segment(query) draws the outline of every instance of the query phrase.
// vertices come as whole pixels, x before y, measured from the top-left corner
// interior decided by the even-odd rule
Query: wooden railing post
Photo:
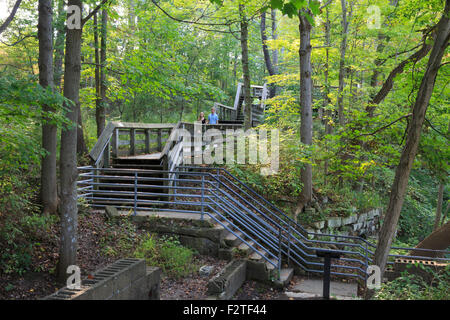
[[[162,150],[162,129],[160,129],[158,130],[157,139],[158,151],[161,152]]]
[[[110,153],[111,149],[110,147],[110,143],[108,143],[105,148],[103,155],[104,159],[104,162],[103,167],[107,168],[110,167]]]
[[[112,147],[112,154],[113,158],[114,158],[118,157],[119,141],[118,132],[118,128],[115,128],[112,134],[111,145],[112,143],[111,149]]]
[[[133,128],[134,129],[130,129],[130,155],[134,155],[136,154],[135,135],[135,129]]]
[[[152,132],[148,129],[145,129],[145,153],[149,154],[150,152],[150,132]]]

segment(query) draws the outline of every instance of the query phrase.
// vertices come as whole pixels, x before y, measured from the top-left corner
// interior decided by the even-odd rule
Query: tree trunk
[[[325,111],[321,111],[325,114],[325,134],[332,134],[332,127],[330,123],[332,116],[332,111],[328,107],[331,101],[329,97],[329,84],[328,80],[329,70],[329,57],[330,35],[330,28],[329,11],[328,6],[325,9],[326,11],[325,32],[326,60],[324,70],[324,81],[325,87],[324,91],[323,110]],[[328,159],[325,159],[324,166],[324,183],[326,186],[327,182],[328,168],[329,164]]]
[[[438,191],[438,197],[436,211],[435,221],[434,225],[433,230],[434,231],[438,229],[441,218],[443,204],[443,200],[444,190],[445,185],[443,181],[440,181]]]
[[[69,265],[76,265],[77,241],[77,196],[76,185],[78,173],[77,170],[77,127],[79,95],[80,83],[81,61],[81,45],[82,29],[68,29],[66,37],[65,63],[64,74],[64,96],[74,102],[66,107],[69,109],[66,115],[73,125],[65,128],[62,131],[61,137],[60,162],[61,205],[59,206],[61,222],[61,239],[58,269],[58,278],[60,282],[64,283],[67,277],[66,270]],[[75,5],[82,9],[82,0],[69,0],[67,5]]]
[[[94,29],[94,46],[95,68],[95,74],[96,108],[96,117],[97,133],[97,137],[100,136],[104,128],[102,128],[101,111],[101,101],[100,68],[101,68],[100,63],[99,43],[98,36],[98,26],[97,13],[95,13],[93,17]]]
[[[302,143],[306,145],[312,145],[312,77],[311,54],[312,46],[311,48],[310,38],[312,27],[310,23],[301,12],[300,10],[298,15],[299,19],[300,43],[299,53],[300,65],[300,99],[301,117],[300,134]],[[303,187],[300,196],[300,201],[303,206],[305,206],[311,202],[312,196],[312,165],[308,163],[303,166],[301,170],[301,180]]]
[[[277,26],[276,9],[271,9],[272,27],[272,38],[273,40],[277,40],[278,38],[277,30]],[[278,53],[278,49],[273,49],[272,52],[272,62],[274,74],[279,74],[279,69],[278,62],[279,64]]]
[[[398,223],[407,186],[409,176],[414,159],[417,152],[422,127],[425,116],[433,90],[437,74],[441,63],[442,57],[449,42],[450,28],[450,20],[448,16],[449,10],[449,0],[446,3],[444,13],[437,25],[436,38],[428,61],[427,68],[423,77],[421,83],[413,109],[413,114],[408,126],[405,146],[402,152],[399,164],[396,169],[394,181],[391,189],[390,198],[383,224],[380,231],[378,244],[375,253],[373,263],[379,266],[382,274],[384,273],[394,233]]]
[[[345,58],[347,46],[348,23],[347,19],[347,15],[346,0],[341,0],[342,16],[342,32],[341,37],[342,37],[340,49],[339,75],[338,95],[337,97],[338,113],[339,123],[342,127],[345,122],[344,110],[343,101],[343,93],[345,82],[344,84],[345,70]]]
[[[57,130],[57,126],[51,123],[51,120],[44,114],[54,111],[51,107],[43,104],[43,112],[44,112],[42,128],[42,147],[46,150],[47,154],[43,157],[41,167],[41,196],[43,208],[42,211],[45,214],[55,214],[57,211],[57,189],[56,166]],[[51,0],[39,0],[38,9],[39,14],[38,23],[39,55],[39,82],[42,87],[53,89],[53,59],[52,4]]]
[[[107,91],[106,82],[106,52],[107,30],[107,20],[108,18],[106,9],[102,9],[102,21],[101,38],[100,61],[101,68],[100,69],[100,86],[101,100],[99,114],[99,121],[98,125],[100,125],[100,132],[104,131],[106,119],[106,89]]]
[[[272,60],[267,46],[266,21],[266,14],[264,11],[261,15],[261,22],[260,26],[262,45],[264,58],[266,67],[269,74],[271,76],[278,74],[278,50],[272,50]],[[273,8],[271,12],[272,24],[272,39],[277,39],[276,28],[277,28],[276,19],[276,12]],[[269,97],[274,97],[276,94],[276,85],[271,83],[270,88]]]
[[[245,107],[244,122],[244,129],[247,130],[252,127],[252,107],[251,88],[251,84],[249,68],[248,61],[248,22],[245,15],[245,7],[240,4],[239,7],[240,19],[241,35],[240,39],[241,43],[242,57],[242,63],[244,83],[243,85],[244,89],[244,103]]]
[[[66,13],[64,9],[64,0],[58,0],[58,16],[56,24],[56,37],[54,51],[54,73],[53,77],[55,86],[60,92],[61,80],[63,72],[62,68],[64,52],[65,28],[65,21]]]
[[[77,154],[82,155],[88,154],[87,153],[87,148],[84,137],[83,122],[82,120],[81,105],[79,101],[77,104]]]

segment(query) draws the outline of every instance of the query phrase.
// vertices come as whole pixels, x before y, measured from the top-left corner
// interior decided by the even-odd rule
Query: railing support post
[[[280,226],[279,231],[279,236],[278,243],[279,241],[278,256],[278,280],[280,280],[281,276],[281,259],[282,259],[281,255],[282,249],[281,250],[282,240],[282,230]]]
[[[290,266],[290,259],[291,243],[291,223],[292,222],[288,221],[288,243],[287,260],[288,266]]]
[[[201,184],[201,219],[203,222],[204,216],[204,175],[202,175]]]
[[[324,259],[323,281],[323,299],[325,300],[329,300],[330,298],[330,284],[331,264],[331,260],[332,258],[336,259],[340,259],[341,253],[324,249],[318,249],[315,254],[319,257],[323,257]]]
[[[175,178],[173,182],[174,190],[173,188],[174,198],[174,202],[176,202],[177,186],[178,173],[176,172],[174,174]],[[176,170],[176,168],[174,169]]]
[[[134,216],[136,216],[137,210],[137,182],[138,174],[139,173],[135,172],[134,183]]]

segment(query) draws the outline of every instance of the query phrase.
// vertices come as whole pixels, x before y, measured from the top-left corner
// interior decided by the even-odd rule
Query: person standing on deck
[[[211,113],[208,117],[208,124],[218,124],[218,116],[215,111],[216,111],[214,107],[212,108],[211,109]]]
[[[204,115],[204,112],[200,112],[200,114],[198,118],[198,121],[202,123],[202,124],[206,124],[206,119]]]

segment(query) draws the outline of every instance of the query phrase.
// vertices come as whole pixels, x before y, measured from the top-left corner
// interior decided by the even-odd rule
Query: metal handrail
[[[285,224],[290,222],[307,234],[316,236],[340,238],[357,240],[373,248],[377,246],[373,244],[365,239],[358,236],[342,235],[309,232],[302,226],[295,221],[266,199],[260,195],[250,187],[224,168],[214,167],[179,166],[179,168],[216,171],[223,171],[241,185],[245,187],[249,191],[280,214],[284,218],[289,221],[287,222],[281,219],[279,220]],[[450,250],[440,250],[417,248],[418,251],[441,253],[446,254],[450,254]],[[226,176],[221,176],[231,183],[243,193],[252,198],[251,196],[231,181]],[[416,248],[400,247],[392,246],[391,250],[416,250]],[[305,239],[303,240],[313,243],[328,243],[323,241],[308,239],[301,234],[300,235]],[[392,257],[414,257],[412,256],[391,254]],[[261,207],[263,207],[272,214],[274,213],[254,199]],[[445,258],[434,258],[438,260],[449,260]],[[339,245],[343,245],[346,243],[340,243],[332,242]],[[373,254],[374,252],[369,250],[369,253]],[[362,245],[361,248],[365,248]],[[419,258],[421,256],[415,256]]]
[[[227,214],[233,220],[226,220],[231,226],[223,226],[229,231],[242,240],[232,229],[237,229],[261,249],[257,249],[249,243],[244,241],[252,250],[276,267],[281,268],[281,254],[308,272],[322,272],[321,270],[313,269],[307,266],[323,266],[323,263],[313,261],[314,255],[307,252],[319,248],[304,243],[325,244],[331,244],[349,247],[361,251],[337,250],[342,254],[360,256],[360,259],[343,257],[340,261],[357,264],[360,266],[332,264],[332,268],[356,271],[356,274],[352,274],[333,271],[332,274],[349,276],[365,279],[368,264],[373,252],[360,244],[344,242],[313,240],[308,239],[292,225],[293,220],[287,222],[256,200],[225,176],[219,174],[221,168],[194,168],[199,169],[218,170],[216,175],[206,172],[188,172],[160,170],[138,170],[107,168],[98,168],[86,166],[78,169],[88,171],[79,175],[84,180],[78,181],[80,191],[87,191],[86,198],[93,199],[95,194],[109,194],[134,196],[135,199],[95,197],[95,199],[103,199],[115,202],[122,202],[132,204],[134,206],[120,206],[136,210],[150,210],[142,204],[168,204],[201,207],[201,213],[206,214],[215,220],[219,219],[205,209],[213,210],[215,214],[224,212],[218,216],[225,219]],[[153,181],[178,181],[201,184],[201,187],[185,187],[177,185],[147,185],[141,183]],[[122,191],[94,190],[94,186],[112,186],[134,188],[134,191]],[[153,196],[157,197],[177,195],[172,201],[139,199],[139,196]],[[115,184],[98,182],[102,178],[107,179],[128,180],[133,179],[134,183]],[[154,188],[169,190],[166,192],[142,192],[137,189]],[[129,173],[129,176],[103,175],[96,173],[101,171],[109,173]],[[160,174],[164,177],[139,177],[137,173]],[[177,209],[158,209],[162,211],[193,212],[199,213],[197,211]],[[241,194],[250,198],[268,212],[263,212]],[[201,202],[187,201],[182,201],[181,198],[200,198]],[[202,195],[188,193],[187,189],[201,191]],[[258,250],[264,251],[276,261],[276,264]],[[400,257],[417,258],[414,256],[407,256],[395,254],[389,257]],[[170,190],[186,190],[182,193],[171,194]],[[438,258],[434,260],[450,260],[446,258]],[[228,186],[225,182],[232,183],[233,187]],[[181,179],[180,175],[190,177]],[[172,178],[163,178],[171,174]],[[357,239],[362,238],[351,236],[350,238]],[[410,251],[413,248],[401,248]],[[430,251],[426,248],[421,251]],[[333,237],[340,237],[335,235],[329,235]],[[182,166],[178,168],[188,168]],[[205,190],[208,194],[204,194]],[[276,256],[277,252],[280,256]]]

